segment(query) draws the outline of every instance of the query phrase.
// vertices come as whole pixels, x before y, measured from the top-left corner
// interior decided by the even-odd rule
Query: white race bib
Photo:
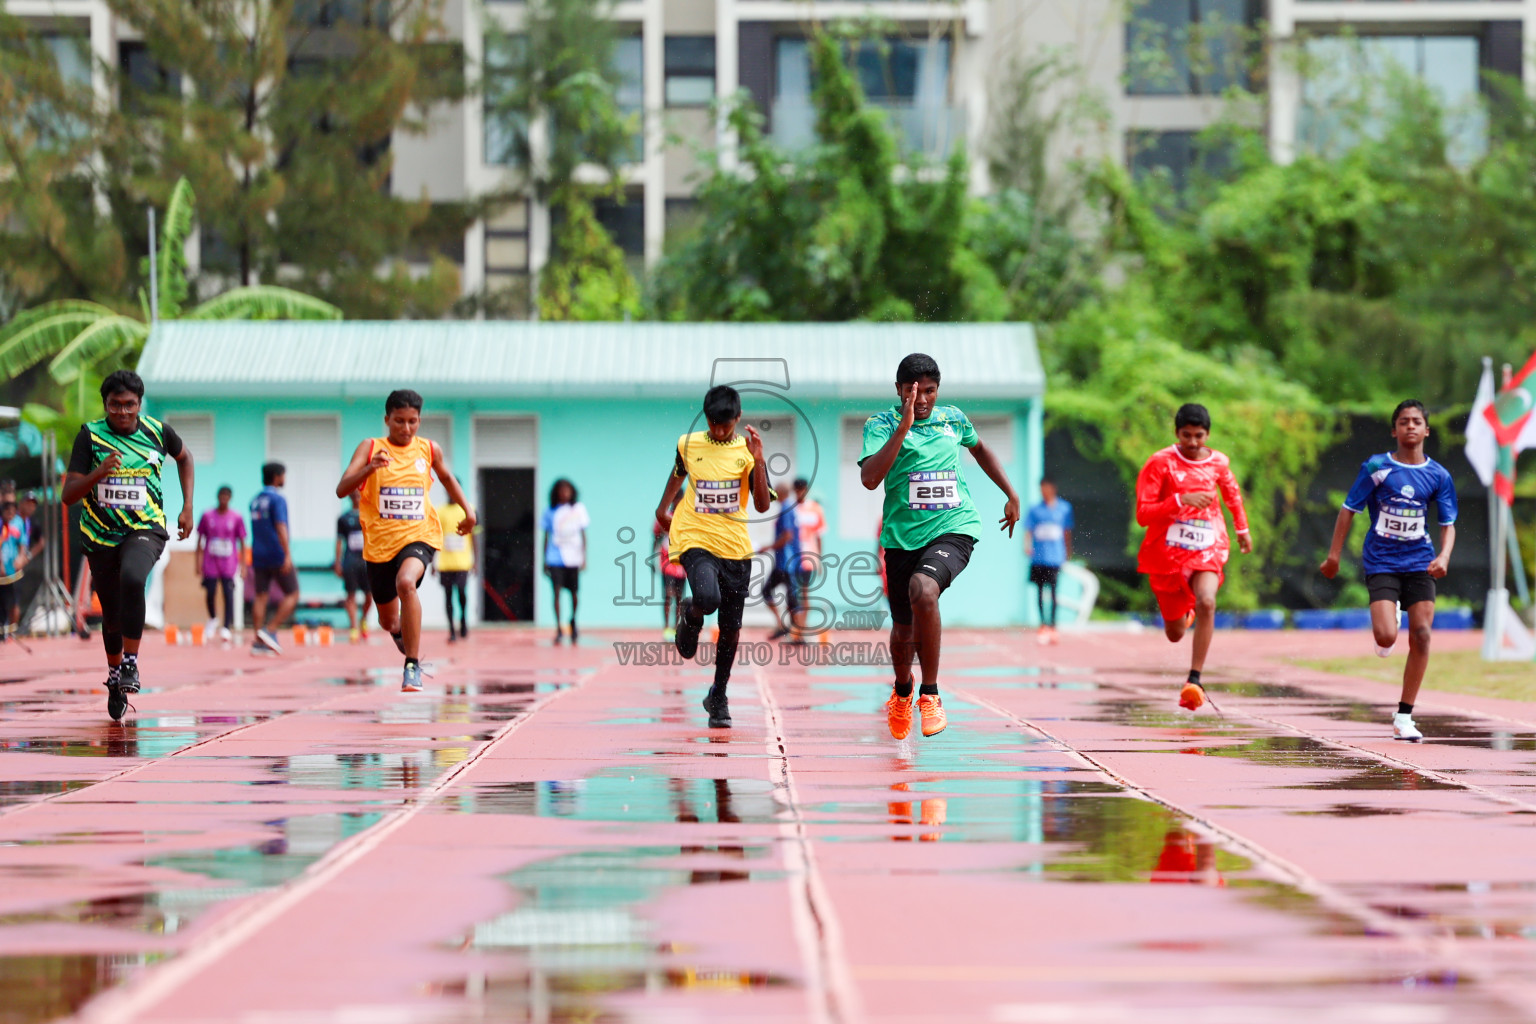
[[[378,501],[379,514],[381,519],[407,520],[423,520],[425,516],[425,503],[426,495],[424,489],[408,487],[381,487]]]
[[[234,552],[234,543],[232,539],[226,538],[210,538],[207,543],[207,551],[209,555],[222,558],[232,556]]]
[[[101,507],[109,509],[143,510],[148,507],[148,485],[146,479],[139,477],[109,477],[97,484],[96,493],[96,500]]]
[[[1208,520],[1179,520],[1169,526],[1166,536],[1166,542],[1168,546],[1195,551],[1203,551],[1215,545],[1217,536],[1214,525]]]
[[[710,480],[696,479],[695,484],[695,510],[701,513],[722,514],[736,513],[741,510],[740,497],[741,485],[739,480]]]
[[[961,503],[957,471],[945,471],[909,472],[909,485],[908,504],[910,509],[926,511],[958,508]]]
[[[466,548],[466,538],[455,531],[445,531],[444,538],[444,550],[448,552],[463,552]]]
[[[1420,510],[1409,509],[1393,510],[1384,507],[1379,510],[1375,531],[1378,536],[1393,540],[1406,542],[1422,540],[1426,535],[1425,527],[1426,519],[1424,512]]]
[[[354,530],[348,532],[347,539],[347,547],[349,551],[356,552],[361,552],[364,548],[365,539],[364,534],[361,530]]]
[[[1058,523],[1040,523],[1034,528],[1033,535],[1035,541],[1045,543],[1060,541],[1064,539],[1064,530]]]

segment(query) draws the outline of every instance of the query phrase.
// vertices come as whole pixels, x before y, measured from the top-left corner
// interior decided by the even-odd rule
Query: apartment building
[[[604,203],[598,215],[637,265],[660,257],[669,232],[686,222],[699,169],[699,152],[721,145],[712,104],[742,89],[759,105],[771,136],[790,147],[813,137],[807,38],[819,23],[863,19],[878,27],[886,45],[861,47],[849,54],[872,102],[887,110],[905,150],[938,157],[962,142],[976,152],[985,139],[993,95],[1012,59],[1053,49],[1072,55],[1081,76],[1061,88],[1094,89],[1105,101],[1109,121],[1103,136],[1069,140],[1076,151],[1099,149],[1143,172],[1163,168],[1178,179],[1198,159],[1193,140],[1214,120],[1233,111],[1224,94],[1237,85],[1259,97],[1238,113],[1266,132],[1277,158],[1339,141],[1322,108],[1354,71],[1395,61],[1433,86],[1450,109],[1466,108],[1483,87],[1481,73],[1490,69],[1532,80],[1530,45],[1536,25],[1536,0],[775,0],[620,0],[613,13],[623,30],[614,58],[624,80],[619,102],[643,117],[633,163],[624,170],[625,202]],[[517,175],[509,163],[507,132],[477,98],[434,111],[429,134],[394,138],[392,187],[399,195],[457,201],[497,188]],[[152,70],[132,26],[117,21],[101,0],[8,0],[7,7],[56,42],[61,68],[109,87],[101,65],[149,75]],[[466,294],[517,286],[544,265],[550,244],[550,212],[526,201],[472,227],[463,241],[462,268]],[[483,67],[487,18],[515,36],[525,13],[521,0],[446,0],[444,22],[472,67]],[[304,16],[334,19],[364,0],[303,0]],[[1457,151],[1475,157],[1485,129],[1470,115],[1456,128]],[[1330,72],[1305,74],[1297,55],[1316,57]],[[974,187],[988,188],[978,159]]]

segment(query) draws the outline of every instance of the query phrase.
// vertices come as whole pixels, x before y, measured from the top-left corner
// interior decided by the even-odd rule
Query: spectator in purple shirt
[[[218,507],[204,512],[197,528],[197,562],[201,570],[209,620],[206,630],[209,637],[220,627],[217,614],[216,593],[223,591],[223,627],[219,634],[224,641],[231,641],[233,624],[234,580],[240,571],[246,536],[246,529],[243,516],[230,508],[232,489],[227,485],[218,490]]]

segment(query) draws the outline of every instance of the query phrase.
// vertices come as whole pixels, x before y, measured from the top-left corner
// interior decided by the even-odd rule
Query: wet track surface
[[[145,688],[123,726],[106,722],[94,648],[57,641],[0,660],[0,1021],[480,1021],[1166,1021],[1476,1022],[1536,1020],[1536,717],[1514,703],[1425,695],[1418,718],[1430,741],[1412,746],[1388,739],[1393,687],[1325,678],[1277,662],[1294,638],[1219,635],[1208,676],[1220,714],[1175,709],[1178,657],[1159,637],[1091,636],[1041,650],[1028,634],[952,631],[944,658],[948,732],[897,744],[884,729],[887,669],[742,665],[731,688],[734,729],[708,731],[700,707],[708,669],[622,666],[602,637],[554,650],[525,633],[483,634],[441,656],[423,694],[402,695],[383,648],[304,650],[280,659],[146,645]],[[1368,639],[1316,638],[1348,654]]]

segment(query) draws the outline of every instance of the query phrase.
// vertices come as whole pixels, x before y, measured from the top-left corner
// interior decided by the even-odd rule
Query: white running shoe
[[[220,621],[216,616],[209,619],[205,626],[204,636],[206,640],[211,640],[219,635]]]
[[[219,638],[228,645],[233,639],[231,630],[226,627],[221,627],[219,631]]]
[[[1393,739],[1415,742],[1420,741],[1423,737],[1413,720],[1411,714],[1399,713],[1394,713],[1392,721],[1393,727]]]
[[[267,630],[263,629],[256,632],[257,643],[275,653],[282,653],[282,648],[276,636]]]

